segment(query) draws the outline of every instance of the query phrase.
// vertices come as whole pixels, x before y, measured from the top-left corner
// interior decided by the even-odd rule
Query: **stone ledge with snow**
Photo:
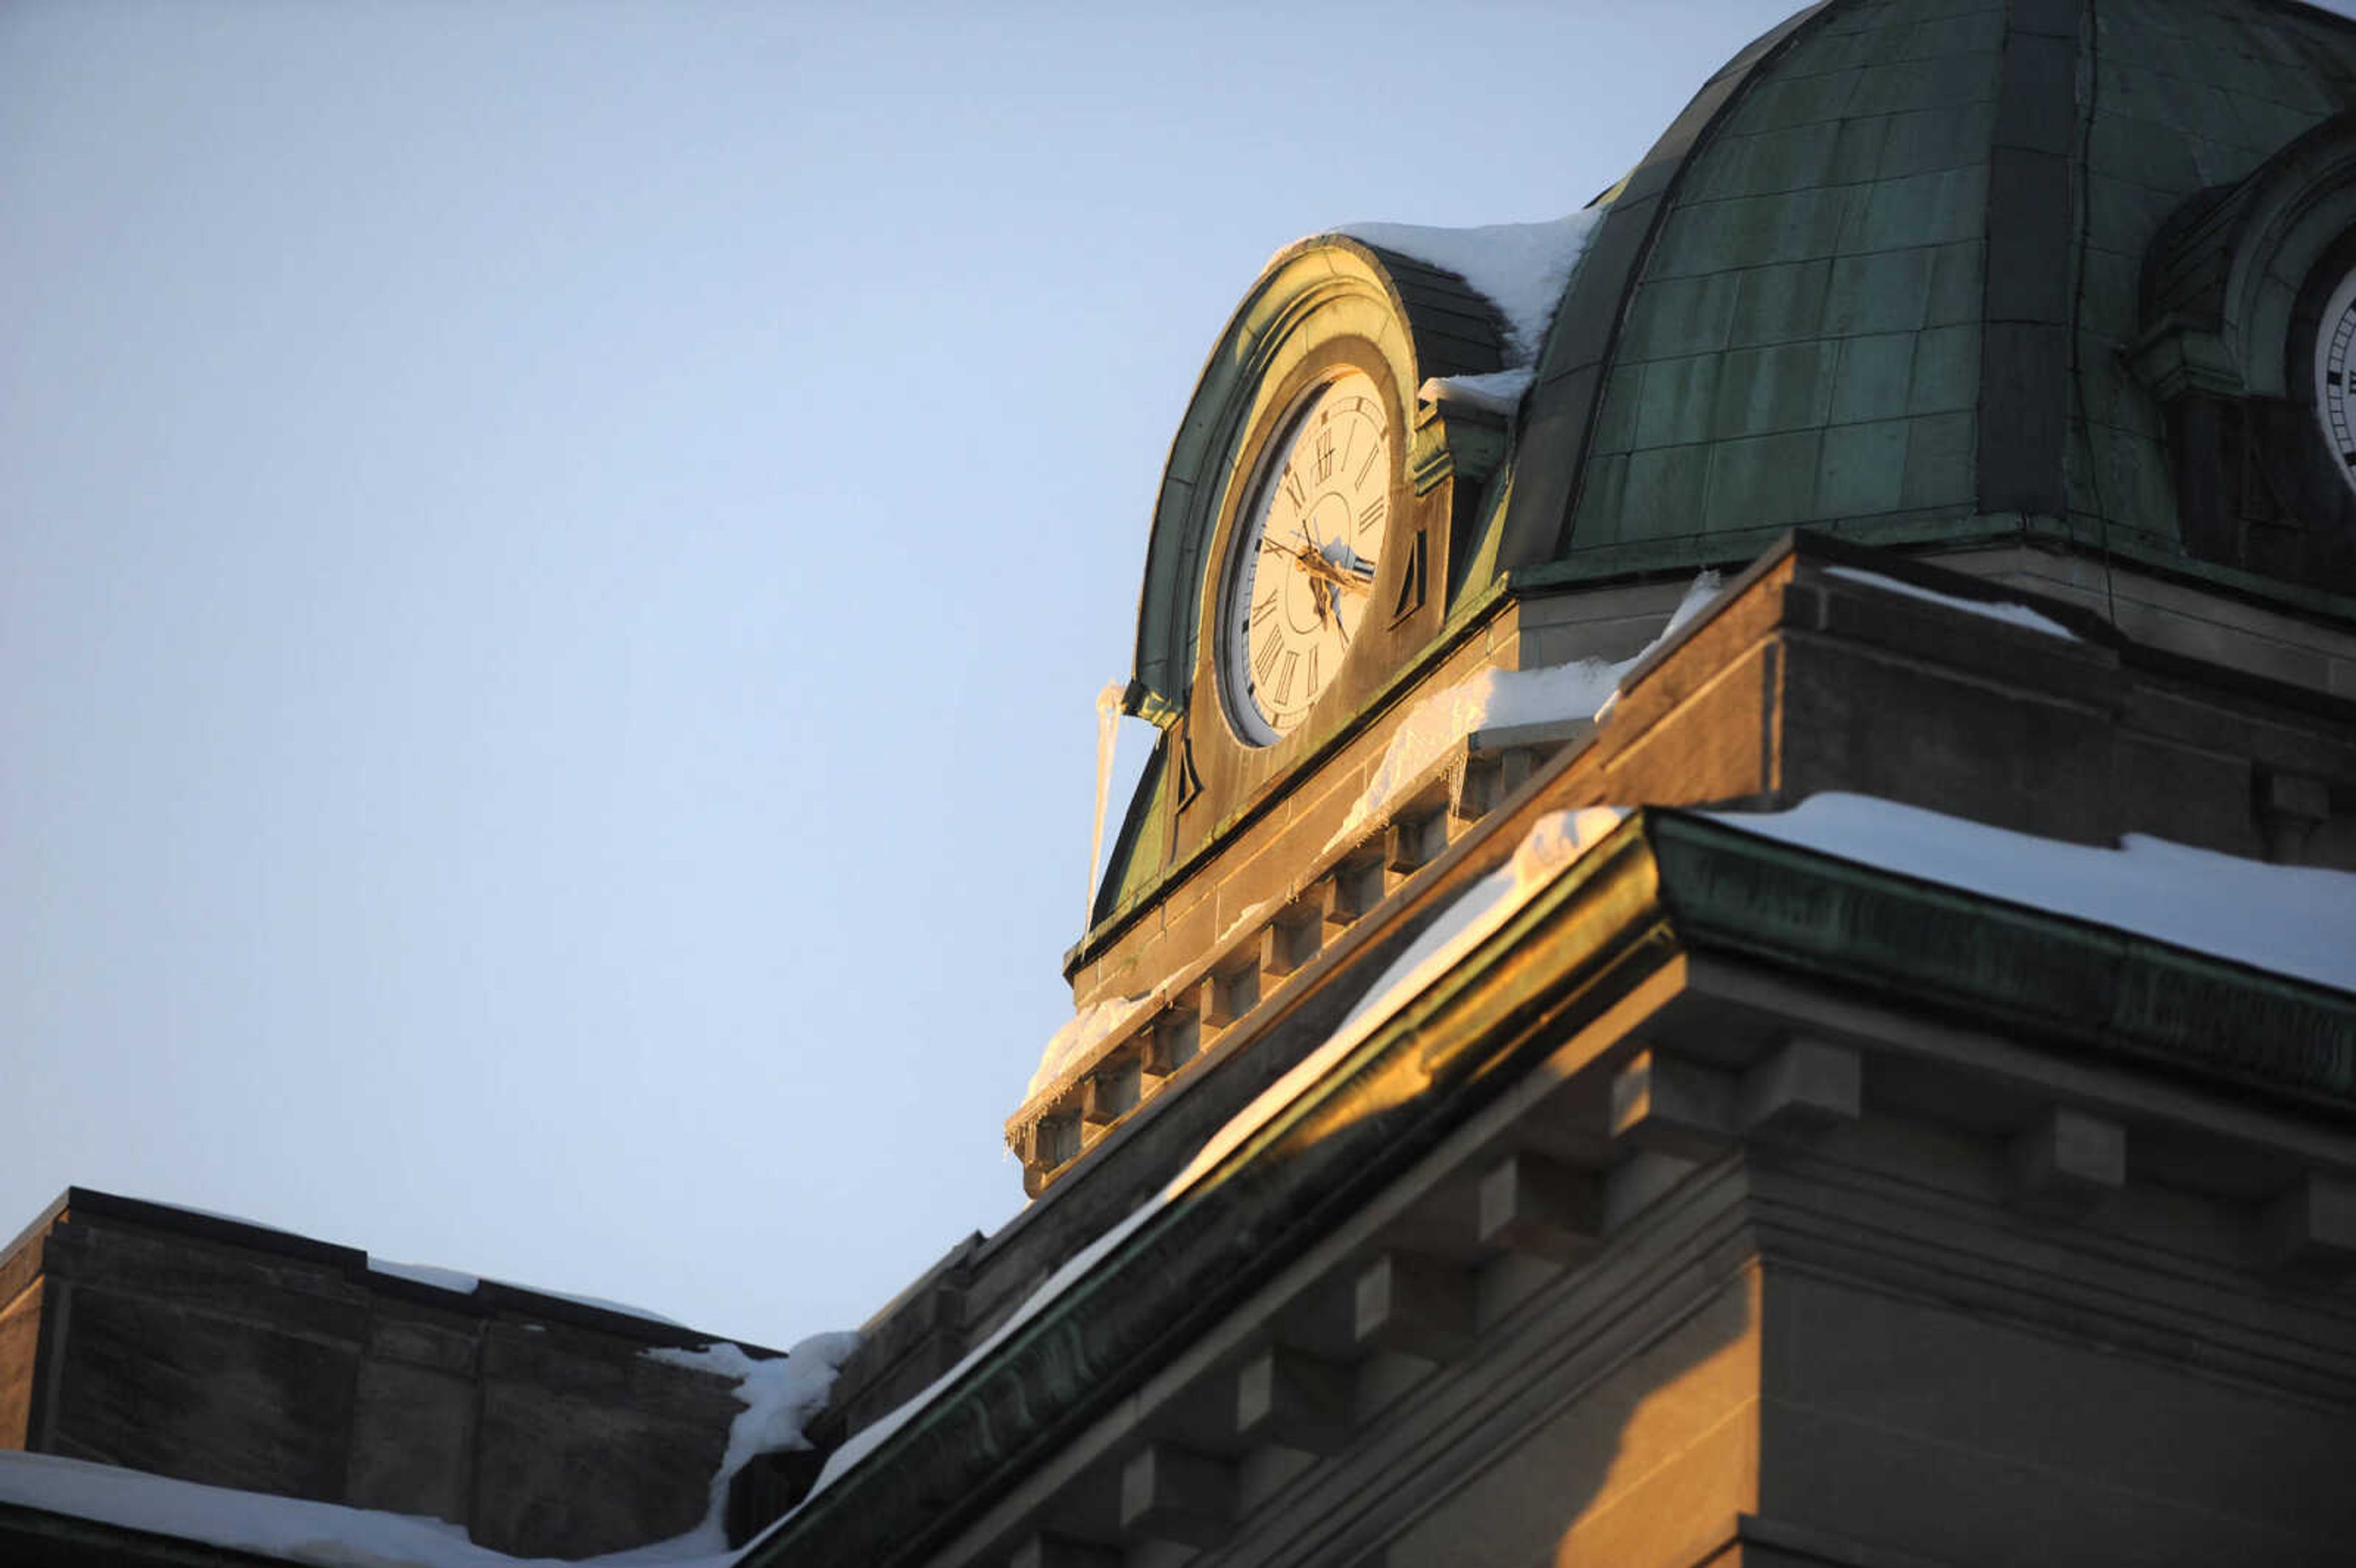
[[[108,1455],[131,1472],[317,1506],[442,1520],[460,1541],[508,1555],[583,1558],[689,1535],[719,1549],[731,1493],[753,1516],[736,1520],[740,1539],[799,1493],[790,1453],[849,1343],[822,1338],[790,1354],[723,1340],[634,1309],[400,1263],[246,1221],[78,1188],[70,1189],[0,1258],[0,1444],[49,1455]]]
[[[919,1394],[835,1450],[810,1497],[747,1553],[748,1563],[856,1560],[888,1488],[929,1497],[955,1495],[957,1467],[983,1465],[1060,1418],[1063,1402],[1098,1394],[1049,1371],[1078,1364],[1108,1376],[1162,1317],[1241,1296],[1281,1264],[1232,1210],[1272,1177],[1247,1172],[1257,1160],[1285,1167],[1285,1180],[1351,1184],[1438,1099],[1480,1104],[1476,1084],[1499,1066],[1442,1020],[1443,1013],[1512,965],[1574,976],[1612,953],[1640,969],[1681,955],[1719,955],[2002,1029],[2008,1038],[2100,1061],[2166,1061],[2178,1072],[2288,1094],[2350,1095],[2356,1049],[2356,873],[2262,863],[2134,835],[2110,848],[2049,840],[1874,797],[1826,793],[1784,811],[1710,813],[1600,806],[1538,816],[1503,868],[1463,884],[1366,980],[1336,1026],[1198,1146],[1163,1186],[1068,1259],[965,1357]],[[1510,1008],[1492,1015],[1498,1051],[1534,1049]],[[1558,984],[1524,975],[1508,984],[1521,997],[1549,995]],[[2262,1012],[2282,1038],[2254,1039],[2247,1020]]]

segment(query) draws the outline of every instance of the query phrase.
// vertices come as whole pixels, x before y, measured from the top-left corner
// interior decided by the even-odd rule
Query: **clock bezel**
[[[1390,407],[1372,377],[1355,366],[1343,365],[1301,389],[1258,454],[1221,560],[1212,631],[1222,707],[1238,739],[1252,746],[1273,746],[1306,720],[1335,682],[1364,637],[1383,562],[1389,554],[1390,517],[1400,464]],[[1253,673],[1252,624],[1245,603],[1245,588],[1267,564],[1259,560],[1284,475],[1292,471],[1300,445],[1322,411],[1355,382],[1377,410],[1386,460],[1380,478],[1384,510],[1365,597],[1354,610],[1359,624],[1343,636],[1343,654],[1305,699],[1284,712],[1263,703]]]
[[[1199,646],[1206,651],[1210,686],[1227,733],[1249,752],[1269,754],[1323,728],[1320,721],[1382,634],[1387,617],[1374,615],[1348,642],[1346,651],[1299,721],[1281,731],[1268,723],[1249,697],[1235,689],[1232,669],[1241,640],[1230,637],[1229,591],[1244,544],[1257,536],[1255,510],[1293,439],[1326,389],[1355,373],[1368,379],[1383,413],[1389,453],[1383,541],[1367,602],[1381,605],[1396,589],[1397,545],[1408,514],[1406,460],[1408,426],[1396,379],[1377,346],[1350,336],[1328,340],[1302,357],[1279,381],[1264,387],[1248,427],[1235,446],[1210,559],[1213,568],[1204,573]]]
[[[2356,372],[2356,266],[2348,266],[2327,297],[2315,320],[2308,353],[2311,369],[2312,409],[2319,436],[2323,441],[2333,467],[2352,492],[2356,492],[2356,411],[2350,406],[2356,399],[2356,383],[2351,383],[2351,372]],[[2338,378],[2336,395],[2333,378],[2336,371]]]
[[[2343,357],[2351,384],[2336,426],[2329,376],[2336,315],[2356,309],[2356,227],[2318,246],[2286,308],[2276,372],[2274,398],[2244,392],[2232,435],[2245,444],[2237,488],[2226,488],[2226,496],[2255,496],[2268,508],[2256,527],[2244,517],[2232,534],[2195,552],[2283,581],[2356,582],[2356,467],[2346,455],[2356,447],[2356,336]]]

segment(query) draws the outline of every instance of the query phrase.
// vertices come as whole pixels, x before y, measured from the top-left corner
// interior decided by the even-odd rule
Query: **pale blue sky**
[[[1070,1000],[1057,968],[1082,917],[1097,688],[1127,674],[1149,505],[1172,432],[1213,338],[1268,255],[1300,234],[1351,219],[1469,224],[1558,217],[1623,173],[1718,64],[1788,10],[1786,5],[996,6],[21,0],[0,12],[0,1237],[72,1182],[228,1211],[396,1257],[636,1302],[715,1331],[774,1344],[859,1321],[965,1232],[1001,1224],[1023,1201],[999,1129]]]

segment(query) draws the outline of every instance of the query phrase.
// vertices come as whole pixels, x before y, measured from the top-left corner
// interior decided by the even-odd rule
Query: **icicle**
[[[1108,682],[1097,697],[1098,729],[1096,778],[1087,906],[1084,911],[1083,932],[1092,923],[1098,870],[1100,859],[1102,836],[1122,697],[1126,689],[1125,681]]]

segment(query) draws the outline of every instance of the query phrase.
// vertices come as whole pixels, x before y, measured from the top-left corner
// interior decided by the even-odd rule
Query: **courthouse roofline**
[[[1589,1029],[1643,986],[1661,987],[1648,1017],[1687,989],[1688,963],[1719,961],[1821,984],[2088,1060],[2130,1061],[2179,1080],[2226,1081],[2279,1104],[2344,1115],[2356,1097],[2356,995],[2265,973],[2146,938],[1756,837],[1687,811],[1645,807],[1629,817],[1253,1136],[1156,1213],[835,1483],[746,1552],[746,1564],[875,1564],[923,1559],[996,1496],[1138,1387],[1142,1380],[1501,1092],[1539,1067],[1566,1077],[1624,1059],[1641,1048],[1628,1031]]]

